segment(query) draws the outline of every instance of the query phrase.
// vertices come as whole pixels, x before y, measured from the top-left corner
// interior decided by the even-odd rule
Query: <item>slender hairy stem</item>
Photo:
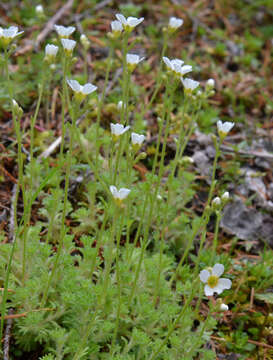
[[[96,153],[95,158],[95,166],[98,167],[99,147],[99,131],[101,119],[102,107],[104,103],[105,95],[107,87],[109,80],[109,76],[113,60],[114,48],[112,44],[110,44],[109,56],[107,62],[106,73],[103,87],[101,96],[99,99],[98,104],[97,117],[96,128],[95,145],[95,149]]]
[[[212,248],[213,256],[211,258],[212,263],[216,255],[217,246],[218,242],[219,226],[220,226],[221,214],[220,210],[218,211],[216,211],[216,221],[214,234],[213,243],[213,250]]]
[[[159,69],[156,76],[156,81],[154,90],[152,94],[149,102],[143,109],[141,113],[141,118],[143,118],[144,114],[149,110],[153,103],[159,91],[162,84],[163,63],[163,60],[162,60],[165,55],[167,48],[168,44],[169,36],[168,32],[165,32],[164,35],[163,39],[163,43],[161,55],[160,60]]]
[[[113,219],[112,227],[111,232],[111,237],[109,243],[109,256],[107,260],[105,270],[104,272],[103,285],[102,299],[100,303],[100,306],[104,306],[107,298],[107,291],[109,283],[110,274],[112,265],[113,257],[113,253],[115,238],[117,231],[117,220],[120,212],[116,211],[115,212]]]
[[[67,154],[66,165],[65,185],[64,194],[64,199],[62,217],[60,235],[60,239],[57,252],[51,273],[48,280],[43,296],[41,303],[43,307],[46,302],[48,294],[49,288],[54,277],[59,263],[59,259],[62,252],[63,245],[65,234],[66,236],[65,219],[67,210],[68,202],[68,195],[69,181],[71,168],[72,158],[72,154],[74,139],[74,135],[77,131],[76,126],[76,114],[79,108],[77,103],[72,110],[72,125],[70,128],[70,136],[69,149]]]
[[[155,154],[153,162],[152,171],[152,175],[156,174],[155,173],[156,168],[159,154],[159,150],[163,131],[165,117],[167,112],[171,110],[168,109],[169,98],[171,94],[172,90],[174,93],[174,85],[173,88],[170,84],[169,78],[166,85],[166,90],[164,100],[164,105],[163,109],[162,118],[160,119],[158,136],[157,141]]]
[[[184,316],[194,296],[195,291],[195,284],[193,284],[191,293],[184,305],[180,313],[174,321],[169,330],[165,338],[162,342],[158,349],[153,353],[149,359],[149,360],[153,360],[157,358],[157,356],[160,352],[162,348],[166,345],[171,335],[179,322],[180,321],[182,322]]]
[[[198,226],[197,228],[192,231],[192,234],[188,242],[187,246],[181,259],[175,271],[170,280],[171,284],[173,282],[176,276],[188,255],[189,252],[192,246],[194,240],[200,229]],[[220,146],[218,142],[216,142],[216,152],[214,160],[212,173],[211,184],[209,192],[209,194],[207,202],[207,206],[209,206],[211,202],[215,185],[215,178],[217,163],[218,158],[220,154]],[[208,220],[209,221],[208,217],[208,213],[205,209],[200,220],[200,226],[203,230],[203,234],[206,233],[206,228]],[[199,247],[203,246],[202,239]],[[198,256],[200,256],[201,252],[199,248]],[[197,259],[197,263],[199,264],[199,262]]]
[[[33,181],[35,177],[34,170],[34,128],[37,118],[39,111],[45,84],[46,75],[43,75],[42,80],[41,86],[40,86],[38,99],[34,115],[31,117],[30,128],[30,169],[29,192],[29,197],[28,202],[30,202],[32,198],[33,185]],[[27,234],[29,226],[30,220],[32,203],[29,203],[27,207],[28,211],[25,210],[24,214],[24,218],[23,241],[23,250],[22,273],[22,281],[24,286],[26,274],[26,264],[27,242]]]
[[[170,116],[172,105],[173,97],[175,89],[173,85],[171,89],[169,101],[165,103],[165,108],[167,105],[169,110],[167,114],[167,118],[162,150],[161,155],[159,167],[159,172],[157,181],[154,192],[151,197],[151,201],[148,216],[148,220],[145,227],[144,232],[143,240],[141,248],[141,253],[139,259],[131,292],[129,298],[129,305],[132,302],[134,295],[138,279],[146,248],[148,243],[148,239],[149,231],[152,220],[153,212],[155,203],[156,203],[159,187],[160,186],[163,174],[164,166],[165,153],[166,153],[167,138],[169,133],[170,124],[170,120],[171,116]],[[164,109],[164,114],[167,111]]]
[[[65,117],[66,97],[65,95],[66,91],[66,80],[68,69],[67,59],[65,55],[63,58],[63,70],[62,89],[62,94],[61,98],[62,100],[61,127],[61,137],[60,154],[61,163],[63,159],[64,146],[65,130],[66,130],[65,123]]]
[[[114,347],[116,340],[118,332],[119,325],[120,313],[122,301],[121,291],[122,289],[122,283],[120,271],[120,263],[119,265],[120,258],[119,260],[120,254],[120,242],[121,236],[124,220],[124,216],[122,216],[120,223],[119,231],[117,237],[116,244],[117,242],[116,249],[116,274],[118,293],[118,304],[116,317],[116,321],[114,334],[112,340],[112,349],[114,349]],[[117,209],[118,213],[119,209]]]

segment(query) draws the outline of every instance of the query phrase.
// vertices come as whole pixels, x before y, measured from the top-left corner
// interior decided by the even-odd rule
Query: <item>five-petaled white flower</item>
[[[82,86],[79,83],[77,80],[73,80],[67,79],[67,83],[70,87],[75,93],[75,97],[79,100],[81,101],[82,100],[88,95],[95,91],[97,88],[98,87],[90,83],[88,83]]]
[[[184,63],[184,61],[177,59],[170,60],[169,58],[165,57],[163,57],[163,60],[169,70],[175,74],[181,77],[188,73],[192,71],[192,66],[188,65],[183,65]]]
[[[18,27],[16,26],[11,26],[8,28],[4,28],[0,27],[0,40],[2,40],[2,43],[6,46],[17,36],[23,33],[25,31],[18,32]]]
[[[202,270],[199,275],[201,281],[206,284],[204,288],[205,294],[207,296],[211,296],[216,292],[217,294],[221,294],[225,289],[230,289],[232,284],[231,280],[223,278],[220,278],[224,271],[224,266],[221,264],[216,264],[211,268]]]
[[[143,17],[138,19],[139,18],[133,17],[128,17],[127,19],[121,14],[116,14],[116,18],[122,23],[124,30],[131,30],[141,23],[144,19]]]
[[[67,54],[67,55],[71,55],[72,52],[76,45],[76,41],[64,38],[62,38],[61,41],[62,44],[64,49]]]
[[[129,194],[132,191],[126,188],[120,188],[119,190],[113,185],[110,186],[110,191],[112,194],[115,200],[121,201],[125,199]]]
[[[52,44],[47,44],[45,48],[45,54],[46,58],[50,60],[51,61],[55,58],[58,52],[59,47]]]
[[[192,92],[201,84],[197,81],[193,80],[189,78],[184,78],[186,79],[181,78],[181,80],[186,91],[188,92]]]
[[[133,145],[141,146],[145,139],[145,136],[144,135],[140,135],[136,133],[132,132],[131,135],[131,140]]]
[[[126,126],[125,128],[122,124],[115,124],[111,123],[110,126],[111,127],[111,131],[112,135],[116,136],[117,137],[123,134],[127,131],[129,130],[130,126]]]
[[[120,34],[123,30],[123,26],[121,22],[117,20],[115,20],[111,22],[111,27],[112,31],[116,36],[119,35],[120,35]]]
[[[181,26],[182,26],[184,21],[182,19],[174,17],[172,17],[169,19],[169,23],[168,25],[171,30],[175,30]]]
[[[217,124],[218,131],[220,138],[224,138],[232,128],[233,128],[234,124],[233,122],[225,122],[223,123],[220,119],[219,121],[218,119]]]
[[[61,25],[54,25],[54,27],[56,31],[61,38],[67,38],[75,31],[75,27],[71,26],[67,27],[65,27]]]

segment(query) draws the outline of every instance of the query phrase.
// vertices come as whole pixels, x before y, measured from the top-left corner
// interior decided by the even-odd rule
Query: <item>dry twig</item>
[[[3,356],[3,360],[9,360],[9,349],[10,339],[12,323],[12,318],[9,318],[7,321],[7,322],[4,335],[4,341]],[[8,313],[10,316],[13,315],[14,309],[10,308],[8,311]]]

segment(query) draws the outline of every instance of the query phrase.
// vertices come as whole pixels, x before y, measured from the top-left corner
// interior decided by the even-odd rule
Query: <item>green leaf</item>
[[[273,293],[267,293],[265,294],[255,294],[255,298],[259,300],[261,300],[267,303],[272,304],[273,304]]]

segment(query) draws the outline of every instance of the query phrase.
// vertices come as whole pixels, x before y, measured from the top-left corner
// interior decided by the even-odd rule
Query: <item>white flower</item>
[[[0,26],[0,41],[1,39],[4,44],[4,45],[8,45],[15,37],[23,33],[25,31],[18,32],[18,27],[16,26],[11,26],[8,28],[1,28]]]
[[[223,302],[220,306],[220,310],[224,312],[224,311],[228,311],[229,309],[228,305],[227,305],[224,303]]]
[[[224,122],[224,123],[220,120],[218,120],[217,123],[218,132],[220,137],[222,137],[222,138],[226,136],[231,129],[233,128],[234,124],[233,122]]]
[[[111,23],[111,28],[113,33],[117,35],[119,35],[123,30],[123,26],[121,22],[117,20],[113,21]]]
[[[130,190],[126,188],[120,188],[119,190],[113,185],[110,186],[110,191],[112,194],[114,198],[114,199],[122,201],[123,200],[128,196],[131,191],[132,190]]]
[[[126,56],[126,60],[127,64],[136,65],[145,59],[144,57],[140,57],[139,55],[133,54],[127,54]]]
[[[200,84],[199,82],[188,78],[183,79],[182,77],[181,80],[186,91],[191,92],[197,88]]]
[[[229,192],[228,191],[226,192],[221,196],[221,200],[225,201],[229,200]]]
[[[121,14],[116,14],[116,18],[121,22],[125,30],[131,30],[141,23],[144,19],[143,17],[138,19],[139,18],[133,17],[128,17],[127,19]]]
[[[204,289],[206,297],[207,296],[211,296],[216,292],[217,294],[221,294],[225,289],[230,289],[232,284],[231,280],[223,278],[220,278],[224,271],[224,266],[221,264],[215,264],[211,270],[211,268],[207,269],[201,271],[199,275],[201,281],[206,284]]]
[[[40,4],[41,5],[37,5],[35,8],[35,10],[38,15],[42,15],[44,12],[43,6]]]
[[[51,59],[51,60],[55,58],[58,52],[59,47],[52,44],[47,44],[45,48],[45,54],[47,58]]]
[[[163,60],[169,70],[173,72],[177,75],[181,77],[187,73],[191,72],[192,70],[192,66],[188,65],[183,65],[184,63],[184,61],[177,59],[170,60],[169,58],[165,57],[163,57]]]
[[[208,88],[214,88],[215,86],[215,80],[211,78],[207,80],[206,85]]]
[[[174,17],[171,17],[169,20],[169,28],[172,28],[170,29],[175,30],[181,26],[182,26],[184,21],[182,19]]]
[[[70,87],[76,94],[77,96],[78,94],[80,99],[81,99],[95,91],[97,88],[98,87],[90,83],[88,83],[82,86],[79,83],[77,80],[73,80],[67,79],[67,83]]]
[[[115,124],[111,123],[110,125],[111,129],[111,133],[115,136],[117,137],[123,134],[127,131],[129,130],[130,126],[126,126],[125,128],[122,124]]]
[[[65,51],[70,55],[75,47],[76,45],[76,41],[68,39],[63,38],[62,37],[61,42]]]
[[[71,26],[67,27],[65,27],[61,25],[54,25],[54,27],[56,31],[61,38],[66,38],[70,36],[75,30],[75,27]]]
[[[131,135],[131,140],[133,145],[136,145],[141,146],[145,139],[145,136],[144,135],[140,135],[136,133],[132,132]]]

